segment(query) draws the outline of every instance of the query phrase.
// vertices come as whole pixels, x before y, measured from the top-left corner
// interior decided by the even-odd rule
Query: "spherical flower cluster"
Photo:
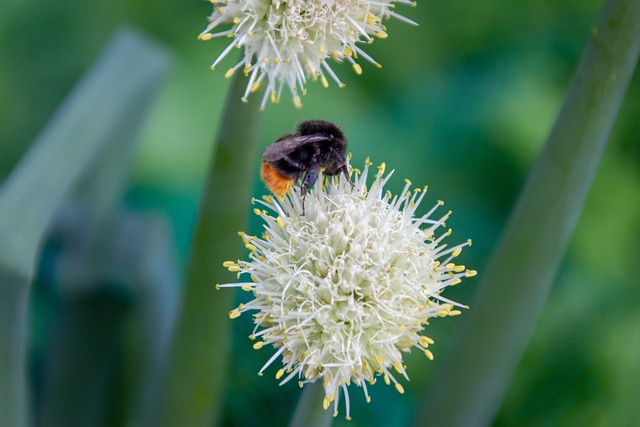
[[[269,97],[273,103],[279,101],[284,85],[288,86],[291,91],[294,103],[298,107],[302,106],[298,91],[304,94],[307,77],[315,80],[319,78],[324,87],[328,86],[328,76],[342,86],[341,82],[327,62],[328,57],[338,61],[348,60],[359,75],[363,70],[356,60],[361,57],[379,67],[378,63],[356,44],[373,42],[374,37],[387,38],[387,31],[381,20],[392,16],[408,23],[415,23],[392,10],[396,3],[415,4],[409,0],[211,0],[215,10],[209,18],[210,23],[198,38],[205,40],[225,36],[233,39],[213,63],[212,69],[235,47],[244,49],[243,59],[227,71],[227,78],[240,68],[250,78],[243,99],[246,100],[250,92],[258,90],[266,79],[266,89],[260,107],[264,108]],[[224,30],[216,31],[221,26]]]
[[[255,329],[249,338],[257,340],[253,347],[259,349],[268,344],[277,350],[262,368],[260,374],[281,356],[283,366],[275,375],[283,384],[296,377],[301,385],[321,379],[325,390],[324,409],[333,402],[336,415],[341,391],[344,395],[347,419],[350,415],[348,387],[351,382],[362,387],[366,401],[370,401],[366,383],[373,384],[378,375],[402,393],[403,388],[394,373],[407,378],[402,355],[415,347],[432,360],[434,356],[428,348],[434,341],[424,334],[429,318],[460,315],[456,307],[465,307],[442,296],[443,289],[461,282],[461,278],[473,276],[475,272],[453,262],[469,241],[450,247],[444,241],[451,231],[440,232],[451,212],[433,218],[440,202],[422,216],[414,216],[426,192],[426,188],[412,190],[408,181],[401,195],[394,196],[384,188],[391,174],[384,176],[384,164],[380,166],[370,187],[366,184],[371,163],[367,162],[363,171],[352,169],[353,185],[341,176],[319,182],[306,197],[305,215],[301,217],[302,201],[297,190],[279,201],[270,196],[255,202],[261,207],[254,210],[264,221],[264,234],[260,237],[239,233],[250,251],[250,260],[224,263],[230,271],[250,275],[252,282],[224,284],[218,287],[239,287],[252,293],[255,298],[231,311],[230,317],[235,318],[248,311],[254,311]]]

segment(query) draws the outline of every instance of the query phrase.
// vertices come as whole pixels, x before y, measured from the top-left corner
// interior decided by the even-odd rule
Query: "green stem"
[[[240,72],[234,79],[227,99],[202,197],[188,263],[181,312],[177,325],[171,352],[167,380],[162,398],[158,423],[150,425],[172,426],[209,427],[217,420],[223,398],[229,354],[230,322],[228,315],[234,300],[234,292],[216,292],[215,284],[233,279],[222,265],[224,261],[240,259],[243,254],[242,242],[237,233],[246,227],[254,173],[253,167],[262,115],[254,104],[240,102],[247,82]]]
[[[326,410],[323,407],[325,392],[321,381],[317,381],[313,383],[305,385],[303,389],[302,394],[296,408],[296,410],[288,427],[328,427],[332,424],[333,416],[332,412],[330,408]]]
[[[640,3],[636,0],[607,0],[553,129],[523,191],[502,237],[482,275],[477,297],[452,348],[451,352],[433,381],[416,425],[453,426],[480,426],[490,424],[498,409],[543,305],[574,229],[637,61],[640,48]]]

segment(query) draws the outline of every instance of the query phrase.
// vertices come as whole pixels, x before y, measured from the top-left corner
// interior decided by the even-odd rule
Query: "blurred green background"
[[[482,273],[482,267],[497,239],[525,177],[548,132],[602,5],[601,1],[563,0],[555,1],[455,0],[447,2],[419,2],[416,8],[398,5],[396,11],[420,23],[416,28],[394,20],[387,22],[390,37],[367,46],[367,52],[384,66],[380,70],[363,62],[363,76],[356,76],[347,64],[334,66],[346,88],[309,83],[302,110],[296,110],[287,96],[265,110],[260,147],[266,146],[301,120],[319,118],[339,123],[348,137],[355,167],[360,167],[367,156],[397,171],[391,190],[401,189],[406,176],[417,186],[430,185],[424,210],[441,198],[455,214],[448,223],[454,230],[451,241],[473,240],[473,247],[464,250],[461,261]],[[196,206],[228,84],[223,71],[235,61],[229,58],[213,73],[209,68],[228,40],[196,41],[212,8],[208,2],[130,1],[119,0],[103,3],[62,0],[56,2],[7,0],[0,5],[0,179],[4,179],[80,76],[84,73],[120,25],[136,26],[169,48],[174,57],[171,73],[145,124],[127,192],[125,205],[143,212],[162,212],[171,219],[179,264],[184,262],[196,213]],[[636,72],[562,269],[494,425],[500,426],[527,425],[536,426],[633,425],[640,416],[637,398],[640,386],[640,309],[640,281],[632,269],[640,255],[640,82]],[[269,348],[256,353],[246,337],[252,331],[249,315],[234,321],[233,362],[222,422],[225,426],[286,425],[300,392],[295,384],[278,387],[273,368],[263,378],[255,375],[271,354]],[[436,340],[433,363],[414,353],[407,360],[410,382],[403,397],[381,382],[370,388],[373,403],[366,405],[359,389],[351,387],[352,421],[336,418],[334,425],[366,426],[370,425],[401,426],[409,423],[428,379],[445,353],[450,336],[456,332],[458,318],[434,320],[429,335]],[[48,321],[56,314],[55,292],[37,291],[32,309],[32,386],[36,397],[41,380],[43,351],[50,336]],[[476,278],[448,291],[449,298],[471,304]],[[255,196],[267,192],[257,178],[259,157],[245,159],[256,166]],[[234,280],[232,275],[212,279],[212,283]],[[501,301],[496,301],[496,316],[500,316]]]

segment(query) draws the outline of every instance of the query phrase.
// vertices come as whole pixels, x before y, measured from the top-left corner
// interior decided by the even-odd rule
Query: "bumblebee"
[[[282,197],[297,181],[301,179],[302,215],[304,215],[304,202],[307,192],[315,183],[320,172],[326,176],[335,176],[342,172],[347,180],[351,183],[345,158],[346,148],[346,140],[342,131],[338,126],[330,122],[320,120],[302,121],[297,127],[295,133],[285,135],[266,148],[262,156],[261,177],[267,188],[277,196]]]

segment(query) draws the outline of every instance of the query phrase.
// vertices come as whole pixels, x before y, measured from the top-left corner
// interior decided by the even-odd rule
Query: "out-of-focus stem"
[[[608,0],[605,5],[550,135],[542,152],[536,163],[501,239],[484,271],[480,271],[482,278],[477,297],[443,367],[435,377],[415,426],[481,426],[490,424],[498,409],[548,293],[583,206],[609,135],[636,64],[640,47],[640,3],[636,0]]]
[[[305,385],[289,427],[329,427],[332,423],[333,416],[331,408],[325,410],[323,407],[323,400],[325,396],[325,391],[320,380],[310,384]]]
[[[243,253],[242,242],[237,233],[245,228],[248,220],[249,205],[254,174],[253,167],[262,113],[255,104],[240,102],[247,82],[242,73],[238,73],[232,83],[215,143],[213,154],[200,203],[200,208],[191,246],[184,285],[182,306],[172,346],[168,374],[159,411],[158,423],[151,425],[182,427],[211,427],[219,415],[225,385],[230,346],[229,339],[231,325],[228,316],[234,297],[234,292],[217,292],[214,284],[232,279],[222,265],[224,261],[239,259]]]

